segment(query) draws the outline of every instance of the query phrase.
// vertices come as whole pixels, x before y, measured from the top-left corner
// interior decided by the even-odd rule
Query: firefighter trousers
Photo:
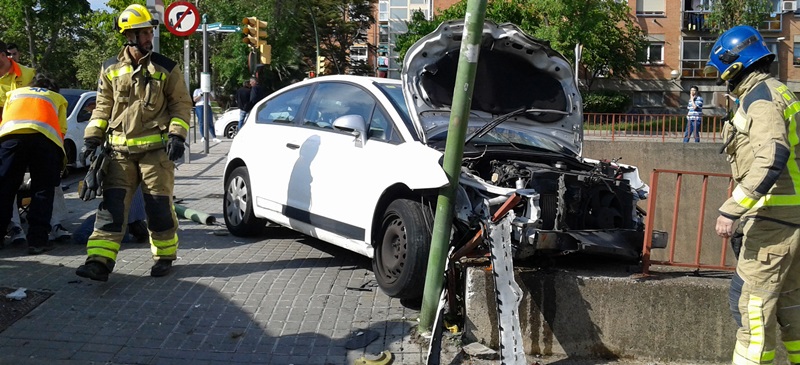
[[[747,220],[744,224],[744,237],[735,275],[731,282],[730,295],[731,310],[738,326],[735,349],[733,355],[733,365],[774,364],[775,351],[777,342],[776,335],[780,327],[781,340],[786,348],[789,360],[793,364],[800,364],[800,261],[800,226],[794,226],[763,219],[756,218]]]
[[[178,223],[173,204],[174,172],[176,164],[168,159],[166,152],[162,149],[132,154],[114,152],[109,163],[107,175],[103,183],[103,200],[97,210],[95,228],[87,243],[87,262],[96,261],[105,264],[109,270],[113,270],[124,234],[127,227],[129,208],[136,189],[141,185],[150,238],[151,249],[154,260],[166,259],[173,260],[177,258],[178,238],[177,233]]]

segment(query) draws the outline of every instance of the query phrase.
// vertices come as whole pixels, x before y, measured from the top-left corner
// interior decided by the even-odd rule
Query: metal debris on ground
[[[511,231],[511,223],[515,214],[511,211],[495,224],[489,224],[489,230],[492,266],[493,275],[495,280],[495,288],[497,308],[499,320],[500,354],[502,365],[526,365],[526,360],[524,352],[518,310],[522,297],[522,292],[514,277],[513,269]]]
[[[493,360],[498,358],[498,353],[494,350],[478,342],[474,342],[462,347],[462,349],[468,356],[482,359]]]
[[[360,348],[366,347],[370,343],[374,341],[380,337],[379,332],[372,330],[358,330],[353,333],[351,338],[345,343],[345,348],[350,350]]]

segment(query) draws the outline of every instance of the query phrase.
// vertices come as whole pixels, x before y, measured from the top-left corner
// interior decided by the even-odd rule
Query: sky
[[[89,2],[91,9],[96,10],[103,10],[110,11],[110,9],[106,4],[106,0],[89,0]]]

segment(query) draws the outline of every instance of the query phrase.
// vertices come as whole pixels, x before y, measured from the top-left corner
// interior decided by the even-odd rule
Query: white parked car
[[[237,132],[240,115],[240,108],[230,108],[217,117],[214,123],[214,128],[215,134],[219,137],[225,137],[229,139],[233,139]]]
[[[255,105],[239,135],[233,140],[225,170],[224,219],[231,234],[245,236],[262,232],[267,220],[370,257],[379,286],[390,296],[406,299],[422,296],[437,194],[449,182],[442,167],[463,26],[462,22],[447,22],[408,50],[401,80],[353,76],[325,76],[299,82],[276,92]],[[640,181],[636,168],[582,157],[582,102],[568,61],[545,44],[523,34],[515,25],[486,23],[481,47],[465,145],[453,225],[452,244],[460,248],[490,222],[491,215],[515,193],[523,198],[513,207],[512,236],[517,258],[536,254],[582,252],[638,259],[642,250],[643,226],[635,202],[646,196],[647,186]]]
[[[69,167],[76,168],[81,168],[87,166],[86,161],[81,161],[79,157],[83,145],[84,131],[94,108],[96,100],[96,91],[92,91],[76,89],[61,89],[60,94],[65,97],[68,103],[67,120],[68,127],[64,140],[64,147]]]

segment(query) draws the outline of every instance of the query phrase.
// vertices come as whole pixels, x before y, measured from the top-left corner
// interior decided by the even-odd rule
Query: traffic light
[[[263,43],[259,45],[260,61],[263,64],[271,64],[271,45],[264,43]]]
[[[255,17],[246,17],[242,19],[243,26],[244,24],[243,31],[244,37],[241,41],[258,50],[262,44],[266,44],[267,31],[266,31],[267,23],[259,20]]]
[[[317,57],[316,66],[316,74],[319,75],[323,75],[325,72],[325,57],[323,56],[319,56]]]

